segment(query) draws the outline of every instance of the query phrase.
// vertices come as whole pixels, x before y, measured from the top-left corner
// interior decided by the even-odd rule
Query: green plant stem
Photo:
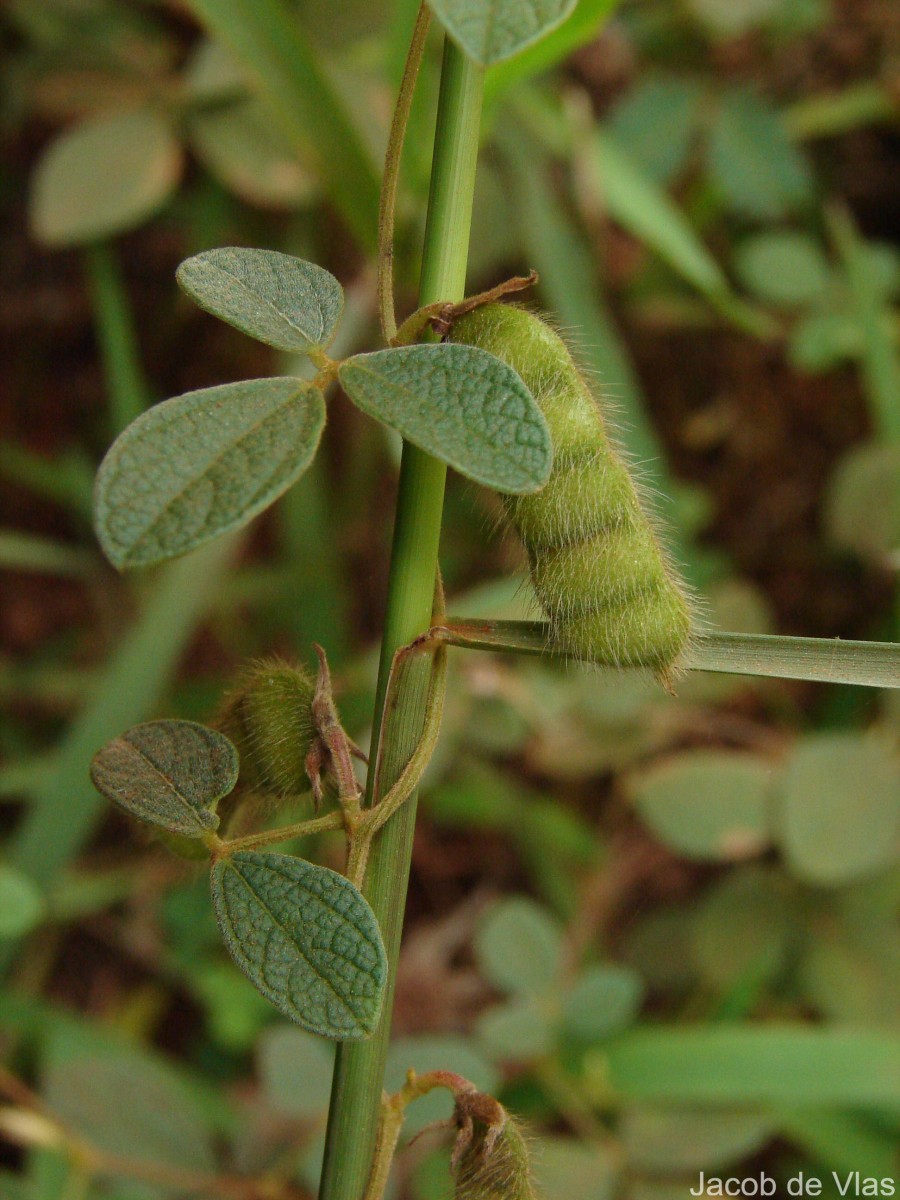
[[[380,1025],[369,1041],[338,1046],[319,1200],[360,1200],[365,1190],[375,1145],[417,805],[413,795],[381,832],[372,849],[365,890],[380,925],[389,961],[389,976]],[[481,111],[482,73],[448,39],[445,43],[420,291],[420,304],[463,298]],[[395,652],[427,629],[431,621],[446,469],[443,464],[409,444],[404,444],[401,468],[386,617],[380,660],[373,743],[378,746],[388,679]],[[386,740],[379,770],[371,769],[367,805],[376,798],[371,794],[375,776],[386,790],[398,779],[421,736],[431,665],[427,657],[411,675],[391,715],[392,736]]]
[[[789,106],[783,114],[788,133],[795,139],[809,139],[833,137],[868,125],[886,123],[894,119],[897,106],[886,83],[865,81],[833,92],[826,92],[805,97]]]
[[[90,553],[74,546],[48,538],[21,532],[14,529],[0,529],[0,569],[31,572],[62,576],[81,577],[89,575],[97,566],[96,558]]]
[[[405,767],[389,790],[382,795],[376,774],[375,793],[379,798],[375,806],[366,810],[353,833],[346,868],[346,876],[358,886],[362,886],[366,875],[366,869],[373,839],[403,805],[414,793],[436,747],[442,719],[446,680],[446,646],[439,645],[434,657],[434,666],[426,702],[422,736]]]
[[[135,327],[127,293],[114,247],[108,241],[89,246],[85,252],[85,264],[94,315],[95,327],[108,393],[111,433],[117,435],[147,408],[151,401],[150,391],[142,370]]]

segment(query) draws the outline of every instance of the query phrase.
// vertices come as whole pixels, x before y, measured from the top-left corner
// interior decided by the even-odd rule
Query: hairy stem
[[[365,891],[381,927],[390,966],[382,1017],[378,1028],[369,1041],[338,1046],[319,1200],[359,1200],[364,1194],[376,1141],[395,980],[409,872],[416,807],[413,795],[380,833],[372,849]],[[445,45],[420,289],[420,304],[463,298],[481,110],[482,72],[447,40]],[[378,746],[388,680],[395,651],[430,628],[446,472],[443,464],[407,443],[403,449],[386,618],[380,661],[373,743]],[[391,718],[392,736],[386,740],[378,773],[382,789],[389,789],[401,774],[422,735],[431,664],[424,656],[419,669],[411,672]],[[371,806],[376,771],[372,769],[366,801]]]
[[[421,64],[430,22],[430,9],[423,0],[418,11],[390,129],[380,196],[378,230],[377,291],[380,323],[384,340],[390,342],[397,333],[394,298],[393,275],[395,212],[396,198],[405,133],[412,105],[416,82]]]
[[[319,817],[261,832],[232,839],[210,839],[209,844],[220,857],[242,851],[254,850],[274,844],[317,833],[342,829],[345,823],[344,814],[340,811],[334,811]]]
[[[464,1095],[478,1095],[476,1087],[461,1076],[454,1073],[439,1070],[420,1075],[411,1069],[408,1073],[405,1085],[395,1093],[383,1096],[376,1149],[371,1173],[363,1200],[382,1200],[386,1191],[391,1167],[405,1119],[407,1107],[416,1100],[439,1088],[447,1088],[457,1099]]]

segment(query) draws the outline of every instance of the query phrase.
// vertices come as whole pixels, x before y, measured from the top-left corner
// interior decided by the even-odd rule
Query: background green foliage
[[[285,1197],[305,1196],[318,1177],[332,1047],[282,1020],[225,957],[203,873],[106,808],[86,775],[93,752],[132,724],[160,716],[207,721],[242,659],[271,652],[307,659],[312,639],[328,647],[350,733],[365,742],[388,557],[397,439],[334,395],[320,457],[256,527],[146,574],[120,579],[104,563],[88,526],[93,472],[114,437],[149,401],[235,380],[308,372],[305,358],[263,349],[197,311],[175,286],[177,262],[218,245],[265,246],[321,263],[345,286],[346,310],[332,354],[377,349],[371,265],[380,156],[415,4],[306,1],[11,0],[3,9],[3,329],[8,335],[0,455],[0,794],[0,955],[6,976],[0,996],[0,1194],[19,1200],[156,1200],[206,1194],[254,1196],[252,1180],[274,1178]],[[424,789],[388,1084],[397,1087],[407,1066],[458,1070],[529,1121],[547,1200],[669,1200],[706,1173],[819,1174],[836,1197],[831,1171],[896,1176],[900,1102],[900,797],[897,694],[709,676],[684,679],[675,700],[640,678],[455,651],[446,722]],[[624,440],[660,501],[709,623],[725,629],[896,638],[900,515],[897,194],[896,24],[887,6],[824,0],[582,0],[548,39],[490,68],[469,289],[537,267],[540,297],[617,405]],[[451,610],[459,615],[532,616],[519,548],[492,532],[497,498],[457,478],[450,485],[442,557]],[[427,57],[404,160],[397,264],[402,313],[413,307],[438,63],[436,39]],[[397,1195],[428,1200],[447,1194],[447,1150],[429,1133],[400,1160]],[[412,1129],[450,1114],[438,1094],[412,1109]],[[339,867],[340,839],[324,834],[302,852]],[[286,808],[264,819],[285,824],[308,811]]]

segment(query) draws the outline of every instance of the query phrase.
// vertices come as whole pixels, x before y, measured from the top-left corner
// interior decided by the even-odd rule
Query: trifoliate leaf
[[[528,4],[519,0],[429,0],[430,5],[450,35],[472,59],[483,65],[490,65],[515,54],[540,39],[563,21],[575,8],[576,0],[529,0]]]
[[[180,720],[159,720],[138,725],[108,743],[94,757],[91,767],[91,778],[96,788],[107,798],[141,819],[173,832],[196,838],[218,826],[218,818],[212,809],[221,798],[232,791],[237,782],[239,766],[237,750],[222,733],[193,722]]]
[[[182,262],[176,275],[179,285],[201,308],[250,336],[283,351],[301,353],[326,347],[332,340],[343,309],[343,291],[337,280],[323,268],[295,257],[275,251],[237,247],[225,247],[204,252]]]
[[[379,1017],[387,970],[386,956],[376,918],[366,900],[347,878],[331,870],[283,854],[240,852],[218,862],[212,871],[212,889],[217,919],[231,955],[261,993],[271,1001],[280,1012],[312,1032],[338,1040],[365,1038],[373,1032]]]
[[[546,483],[552,462],[552,443],[543,413],[517,373],[495,356],[479,348],[460,344],[404,346],[352,357],[342,364],[338,377],[351,399],[361,410],[401,433],[403,437],[477,482],[506,493],[521,494],[536,491]]]
[[[326,417],[322,392],[300,379],[272,377],[194,391],[151,408],[128,427],[111,447],[98,472],[95,494],[95,521],[99,540],[110,561],[119,569],[148,565],[183,554],[224,533],[242,525],[262,511],[299,478],[314,456]]]

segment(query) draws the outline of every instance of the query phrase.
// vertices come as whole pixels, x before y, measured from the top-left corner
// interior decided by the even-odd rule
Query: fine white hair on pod
[[[504,508],[528,552],[534,590],[548,618],[552,642],[573,656],[607,666],[647,668],[670,687],[695,626],[692,599],[662,544],[646,485],[636,478],[607,423],[607,406],[595,379],[589,381],[555,327],[532,310],[512,304],[486,304],[457,319],[451,334],[452,340],[484,348],[512,366],[532,392],[547,421],[554,444],[554,463],[548,483],[537,494],[503,497]]]

